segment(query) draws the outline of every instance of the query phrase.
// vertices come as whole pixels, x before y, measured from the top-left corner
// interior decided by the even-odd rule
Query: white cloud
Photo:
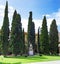
[[[54,12],[50,14],[46,14],[47,19],[48,29],[49,31],[50,25],[53,19],[55,19],[58,27],[59,29],[60,24],[60,10],[59,8],[57,12]],[[59,30],[59,31],[60,31],[60,30]]]
[[[47,20],[48,32],[50,30],[50,26],[52,22],[53,19],[56,19],[56,22],[59,29],[60,24],[60,9],[56,12],[54,12],[50,14],[45,14],[47,18]],[[35,24],[36,33],[37,31],[39,26],[42,27],[42,20],[44,19],[35,19],[33,20]],[[27,30],[28,20],[24,19],[22,21],[23,26],[25,29],[26,32]],[[44,16],[43,14],[42,17]],[[60,30],[59,30],[59,31],[60,31]]]
[[[1,28],[1,27],[3,23],[4,13],[5,5],[0,5],[0,30]],[[8,13],[10,24],[10,28],[11,26],[11,24],[13,13],[15,9],[11,6],[9,6],[8,9],[9,15]]]
[[[4,13],[5,5],[0,5],[0,30],[1,28],[1,27],[3,23]],[[9,6],[8,10],[9,8],[9,15],[8,13],[9,18],[10,28],[11,30],[11,26],[13,13],[15,9],[11,6]],[[27,28],[28,25],[28,19],[22,19],[21,22],[22,22],[22,26],[25,30],[26,33],[27,31],[28,26]],[[33,20],[35,24],[36,33],[37,31],[39,26],[41,26],[41,22],[42,24],[41,20],[38,19],[34,20],[36,19]]]
[[[10,5],[8,9],[9,13],[8,16],[9,16],[10,28],[11,30],[11,26],[13,14],[15,9],[11,6]]]
[[[60,26],[60,9],[56,12],[54,12],[50,14],[45,14],[47,18],[47,19],[48,31],[50,27],[50,25],[53,19],[56,19],[58,27]],[[5,5],[0,5],[0,30],[3,23],[3,21],[4,13]],[[42,20],[44,19],[33,19],[33,21],[35,24],[35,28],[36,32],[37,32],[39,25],[41,28],[42,24]],[[11,28],[12,19],[13,13],[15,9],[11,6],[9,6],[9,18],[10,26]],[[25,30],[25,32],[27,32],[28,20],[29,19],[22,19],[21,23],[22,21],[22,26]],[[42,16],[43,18],[43,15]]]
[[[24,27],[25,32],[27,32],[28,20],[27,19],[23,19],[21,20],[22,24],[23,29]]]
[[[37,32],[39,25],[41,28],[42,22],[42,20],[36,19],[33,20],[33,21],[35,24],[35,32]],[[28,19],[22,19],[22,26],[25,30],[25,32],[27,32],[28,24]]]
[[[42,20],[36,19],[34,20],[33,20],[35,24],[35,29],[37,34],[38,28],[39,26],[41,29],[42,24]]]

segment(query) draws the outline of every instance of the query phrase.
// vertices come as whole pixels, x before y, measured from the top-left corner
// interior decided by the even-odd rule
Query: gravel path
[[[51,61],[45,62],[41,62],[29,63],[32,64],[60,64],[60,60],[56,60],[58,61]]]

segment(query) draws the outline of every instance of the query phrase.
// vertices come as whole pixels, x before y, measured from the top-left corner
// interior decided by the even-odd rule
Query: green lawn
[[[0,56],[0,64],[24,64],[27,63],[25,64],[32,62],[38,62],[51,61],[56,60],[60,60],[60,56],[44,56],[46,55],[41,56],[35,55],[36,56],[31,56],[25,57],[21,56],[15,57],[6,57],[4,58]]]

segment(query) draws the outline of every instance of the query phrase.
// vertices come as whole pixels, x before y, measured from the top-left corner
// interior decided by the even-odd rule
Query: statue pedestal
[[[33,49],[32,44],[30,44],[29,49],[29,54],[30,56],[33,55]]]
[[[59,56],[60,54],[60,44],[58,44],[59,52]]]
[[[29,51],[29,55],[33,55],[33,51]]]

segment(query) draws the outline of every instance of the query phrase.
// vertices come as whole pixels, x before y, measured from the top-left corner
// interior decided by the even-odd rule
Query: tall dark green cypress
[[[0,28],[0,55],[2,52],[2,33],[1,35],[2,31]]]
[[[11,40],[12,44],[13,52],[15,55],[22,54],[23,49],[22,46],[23,46],[22,41],[22,30],[21,17],[18,13],[17,15],[16,9],[13,16],[12,24],[11,33]]]
[[[3,24],[2,29],[2,47],[3,55],[6,56],[8,52],[9,40],[9,25],[8,12],[8,1],[6,1],[5,11],[4,16]]]
[[[21,18],[20,14],[17,14],[17,25],[16,29],[17,37],[16,36],[17,40],[18,41],[16,41],[18,46],[16,50],[20,52],[17,52],[22,55],[23,53],[23,35],[22,37],[23,33],[22,28]]]
[[[40,54],[41,51],[40,46],[40,26],[38,29],[38,35],[37,39],[38,43],[38,53]]]
[[[50,52],[53,54],[57,54],[58,50],[58,31],[56,21],[54,18],[50,26],[50,31],[49,35],[50,43]]]
[[[30,12],[29,15],[28,28],[28,48],[31,43],[33,46],[33,47],[34,53],[36,48],[35,45],[36,47],[35,42],[35,26],[33,21],[32,23],[32,12]]]
[[[37,49],[36,50],[35,38],[35,26],[34,22],[32,22],[31,27],[30,33],[31,37],[30,38],[32,39],[30,39],[33,46],[34,54],[35,52]]]
[[[21,53],[22,50],[23,52],[22,48],[22,44],[23,46],[22,41],[22,29],[21,18],[20,14],[17,14],[16,17],[16,23],[15,28],[16,40],[14,44],[16,44],[15,47],[15,54],[17,55]]]
[[[23,43],[22,41],[23,45],[23,53],[24,55],[26,51],[25,42],[25,36],[24,27],[23,29],[22,35],[22,39]]]
[[[29,16],[28,23],[28,44],[31,40],[30,39],[30,33],[31,29],[32,19],[32,12],[29,12]]]
[[[30,35],[31,31],[30,33],[31,29],[32,19],[32,12],[33,11],[29,12],[28,24],[28,33],[27,37],[28,43],[28,49],[29,51],[29,46],[31,43],[31,33]]]
[[[16,19],[17,11],[15,9],[13,16],[12,24],[11,31],[11,38],[10,42],[11,40],[10,44],[11,42],[11,48],[14,55],[15,53],[15,45],[14,45],[16,41],[15,31],[16,23]]]
[[[44,16],[42,24],[41,33],[41,40],[43,52],[45,54],[49,54],[49,43],[48,34],[47,25],[46,16]]]

